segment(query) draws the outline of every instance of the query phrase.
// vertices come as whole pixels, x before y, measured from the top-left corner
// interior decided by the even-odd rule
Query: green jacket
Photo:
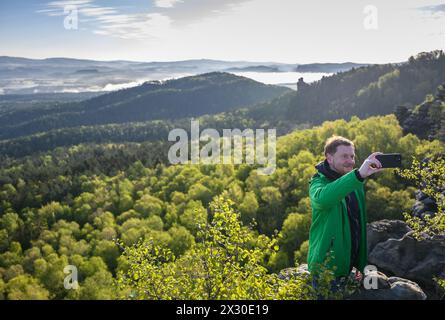
[[[316,272],[319,266],[328,261],[327,266],[329,269],[334,270],[335,277],[345,276],[349,275],[350,271],[351,249],[351,235],[345,197],[350,193],[354,191],[358,200],[360,211],[360,238],[358,258],[358,268],[362,272],[367,263],[367,252],[366,223],[367,219],[365,203],[364,182],[360,181],[355,174],[356,169],[333,181],[329,180],[326,176],[319,172],[311,179],[310,183],[309,194],[311,202],[312,212],[312,222],[309,235],[308,268],[310,272]],[[327,256],[331,256],[330,260],[326,260]]]

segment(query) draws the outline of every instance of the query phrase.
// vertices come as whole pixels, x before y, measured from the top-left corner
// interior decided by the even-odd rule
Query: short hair
[[[354,147],[354,143],[350,140],[341,136],[335,136],[335,135],[327,139],[324,147],[324,151],[325,157],[328,153],[332,155],[337,151],[337,147],[341,145],[350,146]]]

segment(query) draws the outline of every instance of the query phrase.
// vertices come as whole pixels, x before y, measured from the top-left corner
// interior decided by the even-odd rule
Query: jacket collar
[[[315,166],[316,170],[321,173],[325,176],[330,180],[333,181],[341,177],[341,175],[337,172],[331,169],[326,159]]]

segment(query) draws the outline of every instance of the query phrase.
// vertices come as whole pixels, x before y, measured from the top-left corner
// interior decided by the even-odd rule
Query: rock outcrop
[[[411,133],[422,139],[426,139],[430,140],[437,139],[444,141],[445,137],[443,131],[445,128],[441,122],[441,117],[437,115],[443,114],[442,105],[445,100],[445,83],[444,83],[438,87],[435,95],[432,100],[429,98],[413,109],[409,109],[405,106],[398,106],[395,113],[405,135]]]
[[[368,249],[368,253],[371,253],[376,245],[380,243],[384,242],[389,239],[399,239],[412,230],[404,221],[398,220],[379,220],[381,221],[370,223],[367,226]]]
[[[435,288],[433,277],[445,278],[445,236],[426,237],[422,240],[418,240],[413,237],[410,228],[402,221],[381,220],[368,224],[368,236],[369,240],[368,245],[369,253],[368,258],[369,264],[375,265],[380,271],[390,274],[409,279],[418,283],[429,293],[434,296]]]
[[[352,300],[425,300],[427,296],[420,287],[419,285],[412,281],[397,277],[388,277],[381,272],[376,272],[369,275],[376,278],[372,281],[377,281],[377,289],[365,289],[362,283],[359,289],[350,296],[345,297],[345,299]],[[310,274],[307,268],[307,264],[302,264],[296,268],[290,268],[284,269],[279,273],[278,277],[285,280],[289,279],[292,277],[309,277]]]
[[[347,299],[354,300],[426,300],[427,296],[416,282],[397,277],[388,277],[380,271],[373,274],[377,279],[378,285],[377,289],[365,289],[363,286],[351,296]]]
[[[284,269],[279,272],[278,277],[278,278],[286,280],[288,280],[292,277],[309,277],[310,275],[307,264],[302,264],[297,267],[293,267]]]
[[[433,199],[424,193],[420,190],[417,190],[415,193],[416,202],[414,204],[412,208],[412,215],[423,219],[427,215],[432,216],[430,217],[434,216],[437,211],[437,205]]]

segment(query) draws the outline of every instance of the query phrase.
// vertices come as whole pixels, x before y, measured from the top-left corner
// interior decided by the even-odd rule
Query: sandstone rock
[[[366,289],[361,285],[360,289],[348,297],[344,297],[349,300],[425,300],[427,297],[418,284],[412,281],[398,277],[392,277],[388,278],[384,273],[377,271],[369,274],[366,276],[373,276],[377,278],[377,289]],[[278,277],[284,280],[288,280],[294,277],[309,277],[310,274],[307,268],[307,264],[302,264],[295,268],[287,268],[280,271]]]
[[[411,284],[415,286],[418,286],[416,285],[418,284],[413,281],[407,280],[409,279],[405,279],[398,277],[389,277],[388,280],[389,284],[392,284],[399,281],[406,282]]]
[[[292,277],[307,277],[311,274],[309,273],[307,264],[302,264],[295,268],[288,268],[281,270],[278,276],[281,279],[288,280]]]
[[[397,281],[391,284],[391,289],[389,290],[390,294],[388,297],[389,299],[402,300],[426,300],[427,296],[420,287],[420,286],[416,284],[411,281]]]
[[[417,217],[424,218],[425,214],[426,215],[434,216],[437,211],[437,205],[433,199],[424,193],[420,190],[417,190],[415,194],[416,201],[412,208],[412,214]]]
[[[414,238],[411,231],[401,236],[399,235],[409,229],[402,221],[396,222],[389,222],[385,220],[370,223],[368,226],[368,236],[370,240],[368,260],[369,264],[375,265],[380,270],[404,278],[411,279],[426,289],[431,290],[436,286],[433,280],[434,276],[442,278],[445,277],[445,236],[436,236],[419,240]]]
[[[383,273],[379,272],[374,275],[378,278],[378,285],[377,289],[366,289],[362,287],[347,299],[354,300],[425,300],[427,296],[420,287],[415,282],[405,279],[393,277],[388,278]]]
[[[377,283],[378,285],[378,289],[390,289],[391,287],[391,285],[387,276],[386,275],[379,271],[373,276],[376,276],[378,281]]]
[[[406,224],[406,223],[400,220],[383,220],[377,221],[368,224],[367,228],[368,248],[369,254],[377,244],[385,241],[392,238],[399,239],[403,237],[407,233],[412,230]]]

